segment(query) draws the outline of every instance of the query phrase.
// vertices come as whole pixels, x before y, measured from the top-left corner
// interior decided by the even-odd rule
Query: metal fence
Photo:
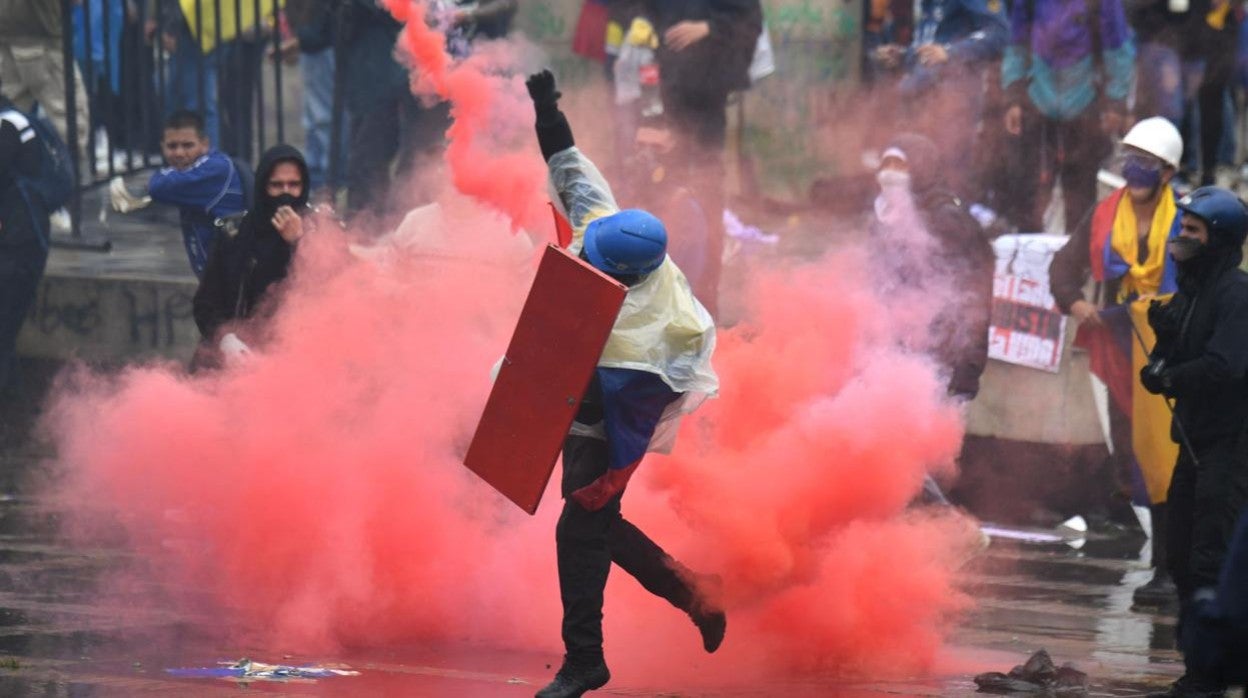
[[[251,162],[270,145],[286,141],[299,126],[299,106],[290,93],[292,79],[280,58],[285,26],[279,0],[62,0],[67,117],[65,132],[80,182],[69,208],[72,222],[71,238],[53,240],[59,246],[108,249],[108,240],[85,240],[82,234],[83,193],[116,177],[135,174],[161,165],[160,143],[165,117],[177,109],[195,110],[205,117],[213,146],[240,160]],[[340,133],[341,107],[334,110],[333,133]],[[330,153],[335,164],[342,154]]]

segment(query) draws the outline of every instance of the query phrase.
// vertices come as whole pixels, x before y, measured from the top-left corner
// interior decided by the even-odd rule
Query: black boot
[[[578,698],[587,692],[604,686],[610,679],[610,674],[605,662],[600,662],[595,665],[584,666],[572,663],[565,659],[564,663],[551,683],[536,693],[535,698]]]
[[[1134,605],[1144,609],[1176,610],[1178,603],[1178,592],[1169,574],[1168,557],[1166,546],[1167,532],[1167,506],[1163,503],[1151,506],[1152,533],[1150,543],[1152,551],[1153,577],[1149,582],[1135,589],[1133,596]]]
[[[709,608],[696,608],[689,615],[701,634],[704,650],[708,653],[714,653],[722,644],[726,630],[726,615],[722,610]]]

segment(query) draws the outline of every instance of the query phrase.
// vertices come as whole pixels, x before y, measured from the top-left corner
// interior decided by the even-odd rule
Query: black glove
[[[1147,316],[1149,324],[1153,329],[1159,340],[1171,341],[1177,337],[1181,329],[1182,313],[1181,304],[1173,301],[1166,303],[1153,299],[1148,306]]]
[[[526,82],[526,86],[539,116],[544,112],[558,110],[558,101],[562,95],[557,89],[554,74],[549,70],[544,70],[538,73],[529,76]]]
[[[548,161],[556,154],[574,146],[575,142],[570,127],[565,116],[558,108],[558,100],[562,95],[557,89],[554,75],[547,69],[529,76],[525,83],[534,105],[536,114],[536,128],[539,144],[544,158]]]
[[[1161,394],[1171,387],[1170,376],[1164,360],[1158,359],[1150,359],[1149,363],[1142,368],[1139,375],[1142,384],[1147,391],[1153,394]]]

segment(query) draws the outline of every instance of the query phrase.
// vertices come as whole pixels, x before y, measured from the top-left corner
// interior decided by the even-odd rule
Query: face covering
[[[1128,186],[1135,188],[1155,190],[1161,183],[1161,170],[1154,165],[1141,158],[1129,158],[1124,162],[1123,171],[1123,176]]]
[[[911,178],[909,173],[904,171],[893,169],[885,169],[878,172],[877,177],[877,181],[882,191],[886,194],[891,191],[902,190],[908,192],[910,187]]]
[[[284,206],[289,206],[295,209],[300,199],[294,195],[284,191],[282,194],[270,198],[270,205],[274,211]]]
[[[1168,242],[1167,247],[1168,252],[1175,261],[1180,263],[1189,262],[1198,258],[1204,253],[1207,247],[1206,244],[1199,241],[1193,238],[1183,237],[1179,237]]]
[[[879,221],[888,224],[895,224],[903,222],[908,214],[913,212],[913,203],[910,196],[910,185],[911,179],[909,173],[892,169],[884,169],[877,174],[877,181],[880,185],[881,193],[874,201],[874,210]]]

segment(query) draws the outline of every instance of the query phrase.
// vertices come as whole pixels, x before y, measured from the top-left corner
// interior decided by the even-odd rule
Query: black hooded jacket
[[[763,13],[759,0],[644,0],[643,5],[647,14],[653,21],[660,36],[682,21],[707,21],[710,27],[710,36],[678,52],[661,45],[657,55],[664,81],[679,90],[706,98],[721,97],[732,91],[748,88],[750,84],[748,72],[763,25]]]
[[[946,300],[947,306],[933,320],[934,356],[949,373],[949,393],[973,398],[979,390],[979,379],[987,364],[989,328],[991,317],[995,257],[989,238],[964,204],[941,180],[942,170],[938,149],[930,139],[917,134],[899,134],[888,145],[906,154],[913,199],[929,235],[939,241],[935,259],[926,260],[925,269],[914,269],[910,260],[894,260],[898,265],[899,283],[921,284],[932,274],[941,275],[948,281],[935,284],[934,291],[946,293],[951,289],[957,296]],[[912,256],[909,251],[901,250],[896,252],[900,257]]]
[[[293,162],[299,167],[304,184],[303,190],[292,206],[301,216],[308,214],[309,179],[308,168],[302,154],[291,145],[279,145],[267,150],[256,169],[255,205],[244,217],[236,235],[219,235],[193,301],[194,316],[202,336],[208,341],[216,341],[220,328],[228,322],[252,317],[267,289],[286,277],[294,246],[283,240],[270,221],[280,204],[267,194],[267,183],[277,165],[283,162]]]
[[[1248,274],[1237,268],[1243,257],[1239,245],[1223,242],[1220,250],[1210,250],[1197,265],[1179,264],[1179,290],[1164,310],[1150,311],[1150,322],[1157,334],[1157,343],[1150,357],[1151,362],[1164,360],[1167,386],[1161,393],[1175,399],[1174,418],[1182,427],[1172,424],[1171,434],[1176,443],[1183,444],[1183,431],[1196,451],[1219,439],[1236,437],[1248,427]]]

